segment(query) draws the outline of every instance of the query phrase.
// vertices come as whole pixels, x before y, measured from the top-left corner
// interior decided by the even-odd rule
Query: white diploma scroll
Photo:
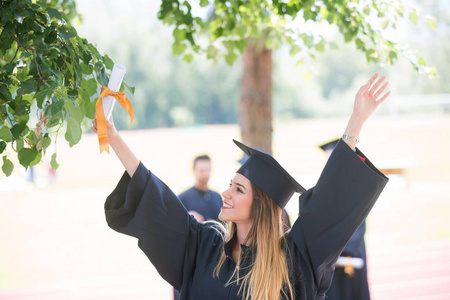
[[[126,67],[120,64],[114,64],[114,65],[110,78],[108,85],[108,87],[111,91],[115,92],[119,91],[123,78],[126,72]],[[116,102],[115,98],[112,96],[107,96],[103,98],[103,107],[105,115],[106,121],[107,119],[108,121],[111,116],[115,102]]]
[[[349,265],[356,269],[360,269],[364,267],[364,263],[363,259],[355,257],[347,258],[349,257],[342,257],[342,256],[338,258],[336,265],[338,267],[344,267],[347,265]]]

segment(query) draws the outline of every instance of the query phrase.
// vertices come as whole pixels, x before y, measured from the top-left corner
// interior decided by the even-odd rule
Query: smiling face
[[[231,221],[237,224],[250,224],[253,222],[251,218],[251,211],[253,199],[253,193],[251,183],[247,178],[240,174],[236,173],[232,180],[230,184],[230,188],[223,192],[222,195],[224,199],[224,202],[219,215],[219,219],[222,221]]]

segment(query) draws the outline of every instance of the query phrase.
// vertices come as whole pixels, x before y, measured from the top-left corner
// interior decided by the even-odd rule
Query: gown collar
[[[234,233],[233,238],[228,241],[224,246],[226,256],[231,259],[234,259],[232,258],[232,254],[233,248],[234,248],[237,241],[237,233]],[[242,252],[242,254],[245,254],[249,248],[248,246],[242,244],[240,245]]]

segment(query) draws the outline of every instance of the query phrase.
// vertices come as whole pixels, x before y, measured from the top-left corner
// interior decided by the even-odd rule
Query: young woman
[[[387,178],[355,147],[363,124],[390,93],[382,94],[388,84],[383,76],[377,81],[377,73],[358,92],[355,98],[353,111],[344,134],[329,159],[315,187],[306,191],[269,155],[234,141],[249,157],[233,177],[227,190],[223,192],[224,203],[218,219],[227,222],[225,226],[215,223],[198,223],[186,210],[171,190],[138,160],[117,133],[112,122],[108,122],[109,143],[127,170],[105,204],[106,219],[110,227],[119,232],[139,238],[138,244],[164,279],[181,292],[181,299],[325,299],[325,294],[331,282],[335,263],[346,243],[367,215],[387,182]],[[281,224],[281,211],[295,192],[301,193],[300,200],[301,214],[290,231],[283,235]],[[92,127],[96,133],[96,119]]]

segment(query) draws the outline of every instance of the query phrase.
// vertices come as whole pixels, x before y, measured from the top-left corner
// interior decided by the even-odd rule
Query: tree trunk
[[[255,147],[271,153],[272,147],[272,99],[271,95],[272,87],[272,50],[260,49],[254,44],[248,44],[243,55],[243,73],[241,85],[240,120],[241,134],[243,143],[251,147]]]

